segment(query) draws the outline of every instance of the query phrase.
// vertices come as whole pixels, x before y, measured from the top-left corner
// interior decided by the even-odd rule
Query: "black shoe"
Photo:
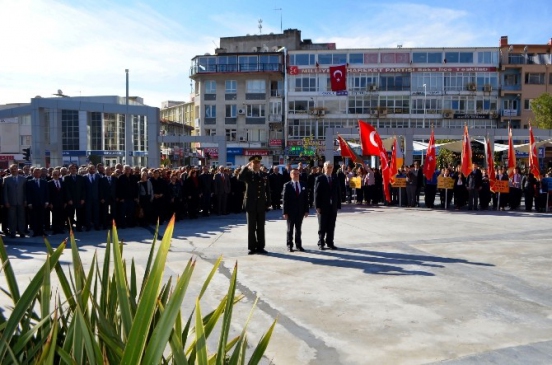
[[[294,251],[293,247],[289,246],[288,247],[288,251],[290,252],[294,252]]]
[[[14,239],[17,237],[15,236],[17,235],[13,234],[8,235],[10,236],[10,238]]]
[[[269,252],[264,249],[258,249],[257,252],[261,254],[269,254],[267,253]]]
[[[338,248],[334,245],[332,245],[328,247],[330,248],[328,249],[333,250],[338,250]]]
[[[249,250],[248,255],[252,255],[256,253],[256,251],[254,250]]]
[[[20,238],[25,238],[26,237],[25,234],[20,234],[20,236],[19,234]]]
[[[318,245],[319,249],[321,250],[325,250],[325,247],[322,245]]]
[[[297,247],[297,251],[298,250],[301,252],[305,252],[305,249],[302,247]]]

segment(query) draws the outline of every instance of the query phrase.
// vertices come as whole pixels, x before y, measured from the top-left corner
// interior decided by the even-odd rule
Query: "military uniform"
[[[271,204],[270,187],[268,181],[268,174],[261,171],[255,172],[248,167],[244,167],[240,173],[239,180],[246,183],[246,190],[243,205],[246,213],[248,228],[248,244],[249,254],[260,253],[266,253],[265,248],[265,216],[266,210]],[[252,156],[249,161],[255,161],[260,163],[261,156]]]

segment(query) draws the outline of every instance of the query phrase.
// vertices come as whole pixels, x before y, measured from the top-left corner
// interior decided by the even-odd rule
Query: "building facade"
[[[39,166],[57,166],[72,163],[82,164],[90,162],[103,162],[111,165],[122,162],[134,165],[159,165],[159,146],[158,142],[159,128],[159,109],[143,105],[143,100],[137,97],[130,99],[127,107],[125,98],[116,96],[96,96],[90,97],[33,98],[30,103],[3,107],[0,111],[0,119],[11,120],[18,124],[20,128],[13,128],[2,134],[2,139],[19,141],[19,144],[6,144],[4,153],[13,153],[14,160],[9,162],[24,163],[15,157],[25,148],[31,147],[31,164]],[[149,151],[155,151],[153,156],[148,156]],[[128,128],[125,120],[132,121]]]
[[[193,97],[191,102],[177,101],[166,101],[162,103],[160,113],[161,117],[160,136],[191,136],[194,132],[193,124],[195,111]],[[161,161],[169,160],[171,165],[177,166],[197,164],[197,158],[191,148],[192,142],[176,143],[167,143],[161,142]]]

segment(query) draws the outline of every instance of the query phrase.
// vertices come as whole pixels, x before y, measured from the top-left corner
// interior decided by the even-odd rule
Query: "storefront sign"
[[[454,188],[454,179],[450,177],[439,176],[437,182],[437,188],[440,189],[445,189],[450,190]]]
[[[280,139],[270,139],[269,142],[269,146],[274,147],[278,147],[282,146],[282,140]]]
[[[245,156],[255,156],[253,155],[268,156],[270,153],[270,151],[266,150],[262,150],[244,149],[243,154]]]

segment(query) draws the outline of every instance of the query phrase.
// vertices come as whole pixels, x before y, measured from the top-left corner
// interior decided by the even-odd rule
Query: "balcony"
[[[192,66],[190,70],[190,76],[194,76],[198,74],[227,73],[240,73],[263,72],[277,72],[284,73],[284,65],[280,63],[254,63],[252,64],[230,64],[214,65],[196,66]]]

